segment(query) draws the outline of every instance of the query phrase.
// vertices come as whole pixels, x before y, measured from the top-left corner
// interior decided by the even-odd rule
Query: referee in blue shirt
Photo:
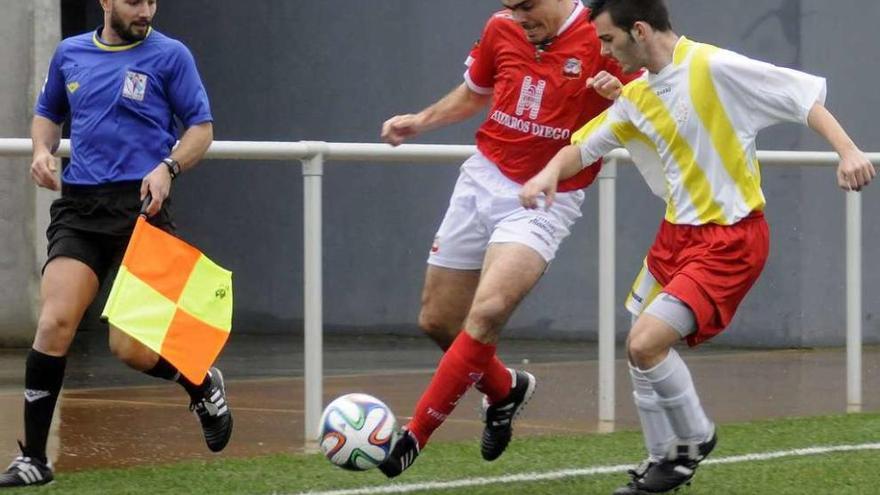
[[[212,119],[208,99],[190,52],[183,44],[152,29],[151,23],[157,9],[156,0],[99,0],[104,11],[104,25],[93,32],[62,40],[51,61],[47,79],[37,102],[32,127],[33,150],[32,177],[38,186],[63,192],[51,207],[51,223],[48,229],[48,260],[43,270],[41,286],[42,305],[34,343],[26,359],[25,394],[25,442],[21,447],[22,453],[0,477],[0,487],[46,484],[54,478],[46,454],[47,438],[56,402],[62,386],[67,353],[83,315],[98,293],[101,281],[119,265],[144,198],[152,197],[146,211],[152,224],[172,232],[173,224],[167,207],[173,179],[200,161],[213,139]],[[111,326],[108,340],[114,355],[131,367],[156,377],[179,382],[190,395],[191,409],[199,417],[209,449],[222,451],[230,437],[233,425],[221,372],[213,367],[200,385],[189,382],[165,359]],[[53,154],[60,142],[62,123],[70,117],[71,159],[58,179]],[[178,146],[172,149],[177,139],[175,116],[186,127]]]

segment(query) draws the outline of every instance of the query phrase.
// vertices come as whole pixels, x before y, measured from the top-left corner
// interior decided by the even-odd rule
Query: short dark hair
[[[654,29],[661,32],[670,31],[672,28],[667,7],[664,0],[592,0],[589,5],[591,22],[604,12],[608,12],[614,25],[624,30],[629,30],[639,21],[645,22]]]

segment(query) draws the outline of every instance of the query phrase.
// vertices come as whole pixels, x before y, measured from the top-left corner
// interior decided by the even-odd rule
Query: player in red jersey
[[[484,395],[485,427],[480,447],[483,458],[492,461],[502,454],[511,439],[511,423],[535,390],[535,377],[526,372],[507,369],[494,353],[501,329],[521,300],[538,281],[580,213],[585,188],[593,181],[600,167],[588,167],[580,174],[558,185],[561,191],[552,210],[524,210],[516,197],[521,185],[539,172],[541,166],[569,142],[572,132],[607,108],[622,86],[619,79],[627,80],[613,60],[602,56],[600,44],[583,4],[572,0],[501,0],[506,9],[492,16],[467,60],[463,83],[442,99],[417,114],[398,115],[383,123],[382,139],[395,146],[420,133],[469,118],[489,106],[488,115],[476,134],[478,152],[464,163],[445,217],[437,232],[428,260],[419,325],[445,352],[431,383],[418,403],[411,422],[380,469],[391,478],[409,467],[434,431],[452,411],[461,396],[474,384]]]

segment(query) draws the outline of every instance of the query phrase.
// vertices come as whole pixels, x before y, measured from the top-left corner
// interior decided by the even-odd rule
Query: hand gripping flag
[[[233,305],[232,273],[217,265],[195,248],[181,240],[149,224],[142,214],[138,219],[102,314],[102,318],[162,356],[172,364],[191,382],[200,384],[221,351],[230,334]]]

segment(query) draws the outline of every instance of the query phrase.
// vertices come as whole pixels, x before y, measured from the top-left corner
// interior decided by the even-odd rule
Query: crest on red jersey
[[[582,72],[582,64],[580,59],[574,58],[570,58],[566,60],[563,69],[563,75],[567,78],[576,79],[580,77]]]

